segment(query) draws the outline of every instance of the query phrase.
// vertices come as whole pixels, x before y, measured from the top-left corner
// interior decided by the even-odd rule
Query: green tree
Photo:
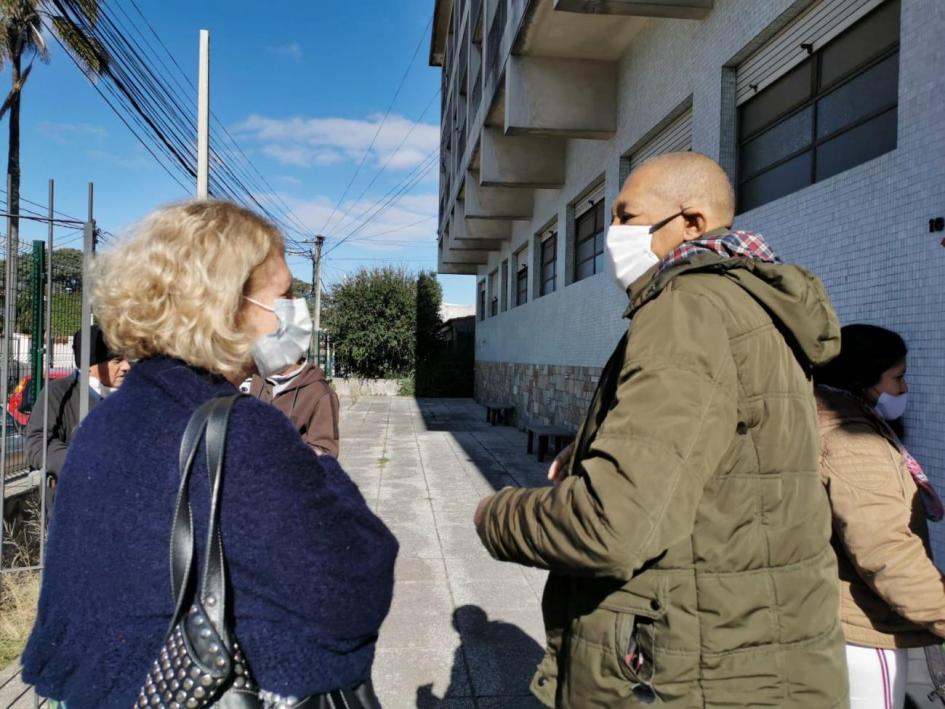
[[[416,315],[416,357],[418,369],[424,364],[430,361],[439,348],[440,332],[443,323],[440,314],[442,302],[442,288],[434,272],[421,272],[417,278]]]
[[[333,286],[323,302],[323,326],[328,332],[335,346],[336,362],[345,372],[368,378],[398,378],[411,375],[414,367],[416,330],[416,283],[414,275],[402,268],[385,267],[360,270],[352,276]]]
[[[53,251],[52,274],[53,284],[71,292],[81,290],[82,284],[83,253],[80,249],[68,248],[60,248]]]
[[[292,285],[292,295],[296,298],[302,298],[309,299],[311,292],[311,284],[297,278],[293,278]]]
[[[11,71],[11,89],[0,109],[0,119],[9,111],[8,175],[10,179],[8,210],[12,217],[9,237],[10,253],[17,254],[20,177],[20,111],[22,91],[32,69],[33,61],[37,58],[47,63],[50,55],[43,34],[44,24],[52,29],[89,75],[100,75],[108,65],[106,51],[97,40],[89,36],[80,25],[62,14],[64,4],[72,7],[72,12],[78,12],[92,27],[98,22],[99,0],[0,0],[0,70],[9,64]],[[28,59],[28,65],[23,70],[23,59]]]
[[[81,322],[82,263],[83,259],[82,253],[79,249],[63,248],[53,251],[52,268],[52,330],[55,337],[69,336],[79,329]],[[17,278],[14,288],[16,296],[16,332],[29,333],[32,327],[33,289],[31,258],[22,256],[16,262]],[[0,259],[0,295],[4,292],[2,287],[5,282],[6,265],[5,260]],[[0,325],[5,315],[0,307]],[[45,274],[42,287],[45,288]]]

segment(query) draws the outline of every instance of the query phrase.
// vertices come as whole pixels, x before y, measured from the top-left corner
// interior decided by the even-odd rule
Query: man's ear
[[[705,214],[697,208],[689,209],[682,215],[684,220],[684,225],[685,241],[691,241],[701,238],[707,231],[707,220]]]

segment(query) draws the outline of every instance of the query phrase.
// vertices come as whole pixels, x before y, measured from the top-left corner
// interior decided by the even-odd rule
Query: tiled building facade
[[[606,216],[628,170],[646,156],[667,150],[693,149],[718,159],[738,187],[740,207],[736,227],[761,231],[782,258],[810,267],[824,280],[843,323],[865,321],[897,329],[910,343],[908,442],[940,488],[945,488],[945,248],[935,220],[945,214],[945,3],[938,0],[702,0],[640,3],[629,0],[440,0],[437,4],[431,62],[445,67],[439,259],[441,273],[469,273],[477,276],[476,388],[479,397],[511,399],[521,416],[574,425],[580,417],[601,368],[628,324],[621,317],[627,298],[599,268],[603,228],[594,210]],[[940,554],[945,554],[945,535],[934,534]]]

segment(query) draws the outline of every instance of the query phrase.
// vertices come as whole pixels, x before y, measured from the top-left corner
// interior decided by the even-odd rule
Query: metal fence
[[[52,205],[53,189],[51,182],[48,218],[26,207],[20,211],[22,231],[10,264],[9,239],[3,234],[0,252],[0,389],[4,410],[0,425],[0,499],[4,500],[0,532],[0,609],[4,622],[0,660],[0,707],[39,707],[48,704],[21,680],[19,664],[2,655],[24,638],[16,636],[16,630],[27,634],[32,624],[43,565],[48,518],[47,509],[48,486],[42,460],[29,460],[26,442],[26,425],[32,416],[42,416],[47,429],[52,427],[54,412],[43,412],[41,391],[50,380],[73,375],[76,367],[72,344],[76,332],[89,326],[87,294],[83,294],[84,266],[94,240],[95,228],[91,216],[91,185],[89,193],[90,218],[86,221],[57,217]],[[28,239],[38,221],[47,233],[45,241]]]

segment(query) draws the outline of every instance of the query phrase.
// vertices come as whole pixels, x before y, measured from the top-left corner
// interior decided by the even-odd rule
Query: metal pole
[[[318,235],[316,239],[315,266],[314,291],[315,289],[314,320],[314,330],[320,331],[321,290],[321,279],[320,277],[322,248],[325,240],[324,236]]]
[[[197,199],[208,199],[209,154],[209,30],[200,30],[199,35],[198,104],[197,169]]]
[[[46,264],[45,337],[44,360],[44,394],[42,398],[43,412],[43,439],[47,444],[43,446],[40,482],[40,550],[39,563],[42,567],[44,563],[46,528],[46,497],[48,481],[47,476],[47,455],[49,422],[49,402],[47,390],[50,380],[51,363],[54,358],[54,353],[52,341],[52,321],[51,317],[52,303],[52,268],[54,237],[54,181],[50,178],[48,189],[49,217],[47,239],[47,246],[48,258]]]
[[[321,354],[320,312],[321,308],[321,278],[320,278],[322,254],[322,249],[325,239],[321,234],[316,237],[316,247],[313,253],[313,266],[314,270],[313,277],[314,301],[313,330],[315,335],[316,347],[315,354],[316,364],[322,367]]]
[[[11,211],[12,189],[12,178],[8,174],[7,183],[7,225],[5,241],[6,247],[6,261],[4,297],[3,348],[0,375],[3,379],[0,383],[0,394],[3,404],[2,438],[0,442],[0,570],[3,566],[4,548],[4,538],[3,511],[5,507],[5,486],[7,451],[7,404],[9,393],[9,364],[11,337],[11,330],[15,315],[13,289],[11,246],[12,219],[10,215]]]
[[[45,249],[46,243],[41,240],[33,240],[31,279],[32,316],[30,344],[30,388],[32,393],[30,397],[34,407],[39,400],[39,395],[43,385],[43,341],[45,309],[43,305],[45,301],[44,277],[46,272],[45,263],[46,256]]]
[[[90,285],[89,275],[91,268],[95,237],[95,224],[93,216],[93,208],[94,188],[93,184],[89,182],[88,193],[88,218],[84,226],[83,269],[82,293],[80,371],[80,402],[79,421],[83,421],[89,410],[89,378],[91,347],[91,337],[90,333],[91,323]]]

